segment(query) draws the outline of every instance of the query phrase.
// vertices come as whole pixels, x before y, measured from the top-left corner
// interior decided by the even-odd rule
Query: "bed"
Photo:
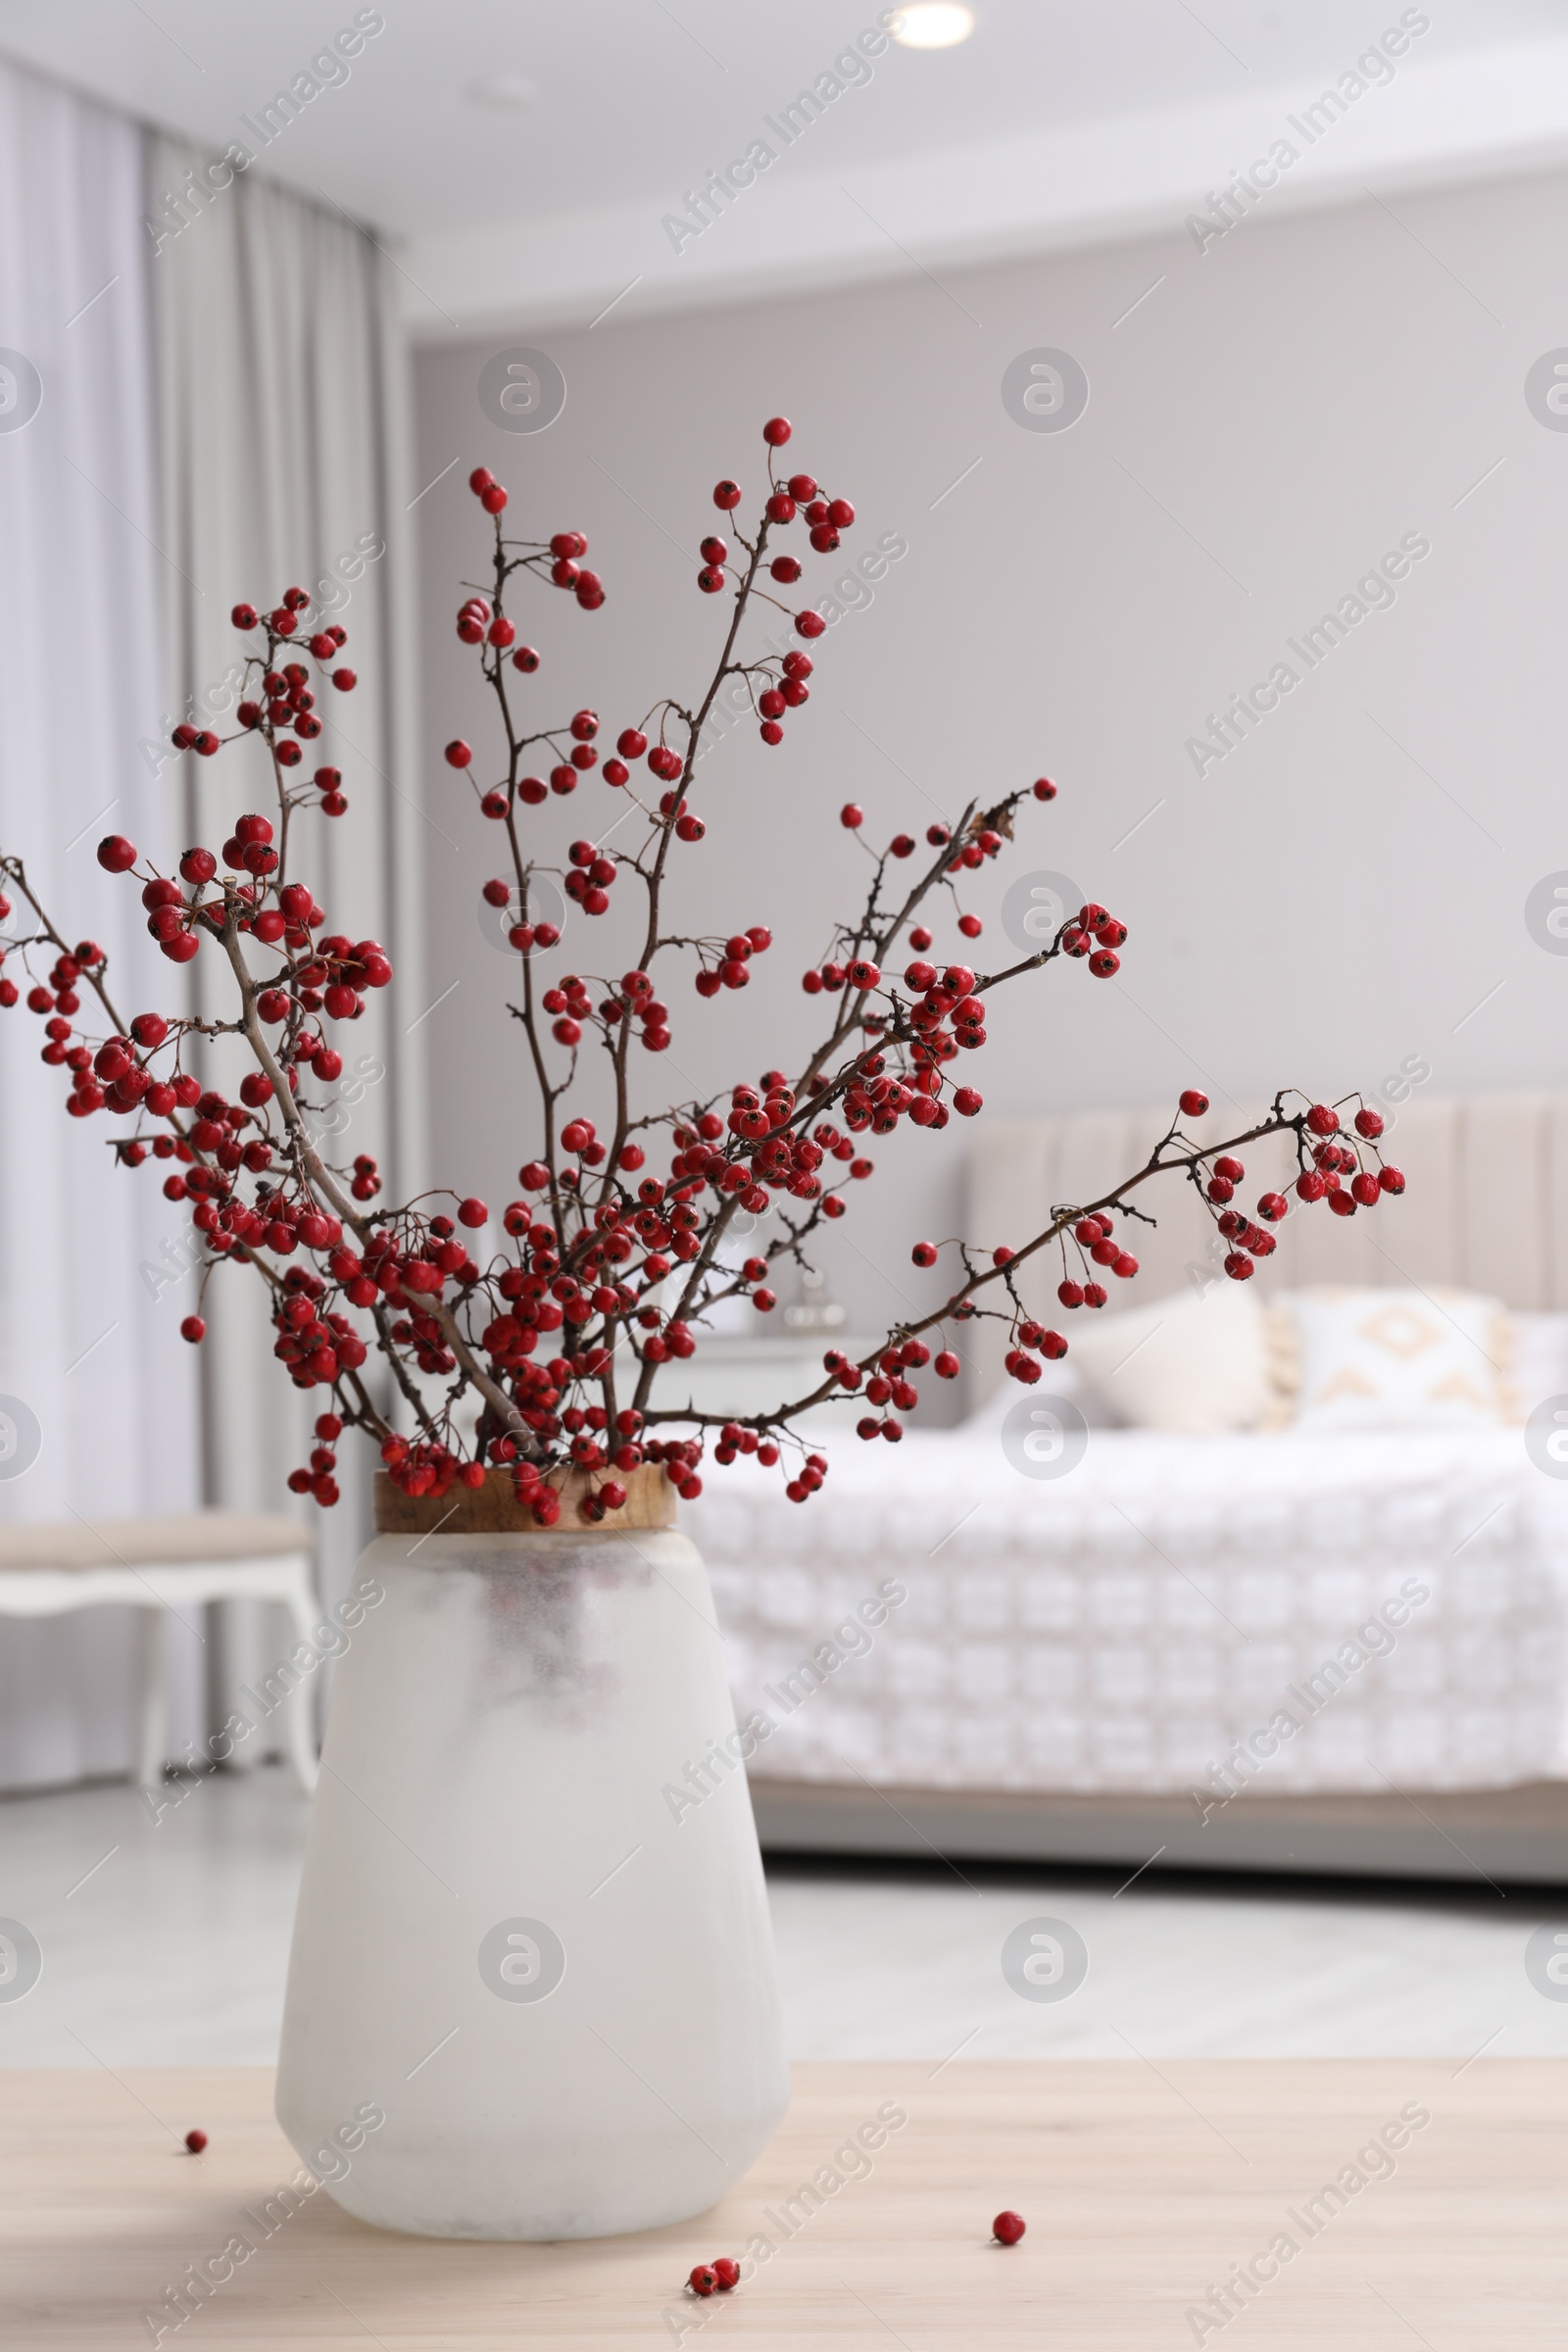
[[[1511,1309],[1508,1415],[1490,1425],[1374,1431],[1305,1424],[1194,1435],[1110,1423],[1083,1397],[1089,1432],[1070,1476],[1019,1476],[1003,1436],[1020,1395],[981,1344],[971,1348],[971,1417],[956,1431],[910,1432],[898,1449],[835,1441],[827,1497],[798,1509],[744,1461],[712,1477],[687,1518],[710,1565],[739,1718],[753,1725],[752,1798],[768,1847],[1209,1869],[1331,1871],[1499,1881],[1568,1882],[1568,1483],[1526,1438],[1525,1417],[1568,1385],[1568,1101],[1545,1095],[1401,1102],[1389,1148],[1411,1181],[1404,1200],[1349,1222],[1293,1215],[1257,1287],[1290,1298],[1327,1283],[1434,1300],[1482,1292]],[[1087,1199],[1149,1150],[1158,1119],[1107,1113],[998,1125],[972,1169],[966,1230],[984,1243],[1020,1240],[1043,1202]],[[1143,1297],[1222,1298],[1197,1204],[1170,1199],[1158,1232],[1140,1234]],[[1259,1154],[1247,1191],[1285,1173]]]

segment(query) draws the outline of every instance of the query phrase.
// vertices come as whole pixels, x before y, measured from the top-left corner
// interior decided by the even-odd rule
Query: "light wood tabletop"
[[[324,2190],[279,2199],[298,2164],[272,2120],[265,2070],[0,2072],[0,2206],[7,2341],[30,2352],[122,2352],[148,2342],[238,2352],[333,2352],[376,2342],[391,2352],[528,2347],[809,2346],[816,2352],[903,2343],[911,2352],[983,2352],[984,2347],[1292,2347],[1294,2352],[1497,2352],[1562,2343],[1568,2299],[1568,2060],[1118,2061],[802,2065],[788,2121],[754,2171],[710,2217],[633,2238],[537,2246],[437,2241],[380,2233],[344,2215]],[[704,2302],[682,2292],[694,2263],[752,2249],[743,2285]],[[990,2243],[991,2217],[1005,2206],[1024,2214],[1028,2234],[1011,2250]],[[227,2274],[203,2296],[189,2288],[192,2266]],[[189,2126],[211,2134],[203,2157],[182,2152]],[[185,2319],[165,2293],[186,2280]]]

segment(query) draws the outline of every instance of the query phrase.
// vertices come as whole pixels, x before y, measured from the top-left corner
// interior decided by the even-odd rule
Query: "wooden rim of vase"
[[[662,1464],[644,1464],[631,1472],[612,1474],[626,1491],[626,1503],[595,1520],[584,1515],[582,1505],[607,1482],[605,1474],[557,1469],[546,1478],[561,1497],[561,1517],[548,1529],[540,1527],[528,1502],[518,1495],[510,1469],[488,1468],[482,1486],[471,1488],[456,1482],[442,1496],[405,1494],[383,1469],[374,1476],[373,1524],[376,1534],[476,1534],[524,1532],[532,1535],[662,1530],[677,1525],[677,1497]]]

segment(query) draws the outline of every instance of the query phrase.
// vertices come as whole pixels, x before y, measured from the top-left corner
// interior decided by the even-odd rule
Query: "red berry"
[[[687,2284],[697,2296],[707,2297],[713,2293],[718,2282],[714,2269],[708,2265],[700,2264],[691,2271]]]
[[[772,447],[781,447],[791,438],[792,428],[790,422],[782,416],[773,416],[762,427],[764,440]]]
[[[938,1253],[936,1247],[928,1242],[921,1241],[914,1246],[911,1252],[911,1260],[917,1267],[928,1268],[936,1264]]]
[[[953,1100],[954,1107],[959,1114],[967,1117],[976,1115],[983,1106],[983,1098],[974,1088],[961,1087],[956,1091]]]
[[[136,862],[137,853],[133,844],[124,836],[113,834],[100,841],[97,851],[97,859],[101,866],[113,873],[128,871]]]
[[[1340,1122],[1337,1112],[1329,1105],[1314,1104],[1307,1113],[1305,1124],[1310,1132],[1321,1137],[1330,1137],[1338,1131]]]
[[[189,2131],[185,2136],[185,2146],[191,2154],[199,2154],[208,2146],[208,2134],[198,2128]]]
[[[740,2272],[738,2264],[730,2258],[717,2258],[710,2266],[721,2291],[730,2291],[740,2282]]]
[[[447,763],[458,769],[464,768],[470,764],[473,755],[470,747],[462,739],[454,739],[446,745],[444,756]]]
[[[481,466],[472,470],[468,478],[468,485],[472,493],[477,497],[490,486],[495,478],[488,468]]]
[[[1402,1194],[1405,1189],[1405,1178],[1401,1170],[1391,1164],[1385,1166],[1380,1170],[1378,1179],[1381,1190],[1396,1196]]]
[[[849,829],[858,829],[863,822],[863,811],[858,804],[850,803],[841,808],[840,820],[842,825]]]
[[[1183,1091],[1179,1099],[1179,1106],[1184,1116],[1195,1118],[1204,1115],[1209,1107],[1208,1098],[1199,1090],[1188,1089]]]
[[[1269,1192],[1260,1197],[1257,1203],[1257,1213],[1268,1222],[1277,1222],[1287,1214],[1289,1205],[1285,1196],[1277,1192]]]
[[[259,615],[255,608],[246,602],[233,606],[231,612],[231,620],[236,629],[243,631],[253,630],[258,626]]]
[[[957,927],[963,936],[970,939],[979,938],[983,929],[982,919],[970,912],[959,917]],[[1112,965],[1116,959],[1111,956]],[[1090,968],[1094,969],[1093,959]]]
[[[1368,1171],[1361,1171],[1354,1176],[1350,1186],[1351,1196],[1363,1206],[1377,1205],[1381,1195],[1379,1178]]]
[[[193,1314],[183,1319],[180,1328],[182,1338],[193,1345],[198,1344],[205,1338],[207,1326],[201,1317]]]
[[[731,479],[725,478],[716,485],[712,494],[714,506],[721,510],[730,511],[739,505],[742,495],[738,485]]]
[[[460,1222],[466,1227],[477,1229],[488,1221],[488,1210],[484,1201],[474,1196],[462,1200],[458,1214]]]
[[[1004,2245],[1012,2245],[1019,2241],[1025,2233],[1026,2226],[1022,2218],[1014,2211],[1004,2210],[996,2216],[993,2223],[993,2236]]]
[[[1345,1217],[1352,1216],[1356,1211],[1356,1202],[1351,1193],[1342,1189],[1331,1192],[1328,1197],[1330,1209],[1333,1213]]]
[[[1035,781],[1032,789],[1035,798],[1043,802],[1048,802],[1057,796],[1057,787],[1051,779],[1042,777]]]
[[[504,487],[496,482],[492,482],[480,494],[480,502],[487,514],[496,514],[503,511],[508,503],[508,493]]]
[[[1354,1124],[1357,1134],[1366,1140],[1375,1140],[1383,1134],[1385,1122],[1380,1112],[1368,1107],[1363,1107],[1355,1113]]]
[[[815,639],[824,632],[826,624],[820,613],[808,608],[796,615],[795,626],[797,634],[806,639]]]

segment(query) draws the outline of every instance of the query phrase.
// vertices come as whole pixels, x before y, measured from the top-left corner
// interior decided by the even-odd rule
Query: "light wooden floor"
[[[13,2071],[0,2076],[0,2217],[7,2340],[31,2352],[118,2352],[153,2337],[142,2316],[184,2272],[243,2233],[257,2250],[165,2343],[250,2352],[326,2352],[373,2342],[396,2352],[499,2352],[500,2346],[618,2352],[644,2345],[808,2345],[816,2352],[901,2343],[910,2352],[970,2352],[971,2347],[1153,2348],[1202,2342],[1312,2352],[1500,2352],[1561,2344],[1568,2294],[1568,2060],[1140,2061],[804,2065],[788,2123],[747,2180],[710,2218],[638,2238],[564,2247],[478,2246],[383,2235],[345,2217],[321,2191],[266,2238],[249,2218],[296,2166],[270,2116],[270,2078],[264,2070]],[[1189,2312],[1283,2233],[1300,2250],[1228,2321],[1200,2333]],[[774,2248],[739,2292],[699,2304],[678,2291],[690,2266],[757,2238]],[[858,2178],[779,2218],[802,2184],[859,2168],[835,2154],[888,2102],[907,2117]],[[1369,2179],[1310,2233],[1302,2207],[1350,2166]],[[1389,2160],[1357,2157],[1404,2109],[1431,2117]],[[1011,2251],[988,2243],[990,2216],[1008,2203],[1026,2215],[1029,2235]],[[179,2153],[184,2129],[198,2121],[212,2135],[203,2160]]]

